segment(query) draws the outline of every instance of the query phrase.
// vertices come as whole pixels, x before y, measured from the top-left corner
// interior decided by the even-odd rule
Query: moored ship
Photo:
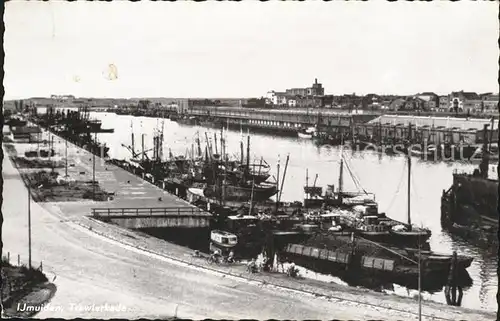
[[[482,247],[495,249],[498,245],[497,229],[498,227],[498,172],[496,166],[489,163],[489,145],[486,134],[485,134],[483,150],[488,152],[484,153],[479,168],[474,170],[473,173],[465,173],[453,172],[453,185],[446,191],[444,191],[441,199],[441,223],[444,228],[454,234],[458,235],[474,244]],[[486,133],[487,126],[486,124],[484,133]]]

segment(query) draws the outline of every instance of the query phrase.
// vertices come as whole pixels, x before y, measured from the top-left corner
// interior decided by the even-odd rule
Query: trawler
[[[397,245],[414,246],[421,245],[425,246],[432,234],[429,229],[414,226],[411,221],[410,201],[411,171],[411,157],[407,155],[408,183],[408,193],[407,222],[405,223],[387,217],[385,213],[380,213],[375,198],[362,198],[357,202],[352,201],[358,195],[353,192],[347,193],[343,192],[342,188],[343,182],[342,177],[344,158],[341,152],[341,168],[339,182],[339,189],[335,197],[329,198],[331,203],[324,203],[322,210],[313,212],[313,215],[308,215],[309,219],[316,220],[320,222],[322,226],[328,226],[328,220],[332,224],[328,229],[333,233],[352,232],[373,241]],[[357,185],[360,186],[359,180],[356,179],[352,170],[348,167],[350,173]],[[369,194],[361,188],[367,197]]]

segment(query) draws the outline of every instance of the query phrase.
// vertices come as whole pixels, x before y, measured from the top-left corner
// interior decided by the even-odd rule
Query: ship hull
[[[452,262],[452,255],[442,255],[427,251],[421,252],[421,271],[416,263],[415,254],[419,250],[411,249],[386,248],[375,243],[368,242],[351,236],[336,236],[329,234],[315,234],[303,242],[292,244],[288,243],[280,249],[281,260],[291,259],[302,265],[309,265],[309,267],[316,267],[323,265],[322,273],[331,273],[341,271],[349,271],[353,275],[358,275],[362,272],[383,277],[397,283],[404,284],[417,279],[420,271],[423,279],[446,282]],[[456,267],[458,271],[466,273],[465,269],[471,265],[472,257],[458,256]]]
[[[227,186],[227,184],[224,188],[224,199],[228,201],[245,202],[252,200],[252,192],[253,194],[253,201],[256,202],[263,201],[269,198],[277,193],[277,189],[276,185],[262,186],[256,187],[252,189],[251,187]],[[204,191],[204,194],[206,197],[213,198],[221,197],[221,190],[217,188],[212,185],[207,187]]]
[[[441,200],[441,224],[443,228],[452,234],[457,236],[481,248],[496,250],[498,246],[498,238],[497,234],[498,224],[498,213],[497,209],[498,199],[498,180],[484,178],[476,175],[460,174],[453,174],[453,184],[448,191],[444,191]]]

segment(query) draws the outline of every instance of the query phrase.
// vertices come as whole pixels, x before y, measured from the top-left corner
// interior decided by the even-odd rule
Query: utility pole
[[[93,186],[93,199],[95,202],[95,187],[96,183],[95,178],[95,151],[93,154]],[[97,145],[97,133],[95,133],[95,137],[94,142],[96,147]]]
[[[418,270],[419,268],[418,278],[418,320],[421,321],[422,306],[421,293],[421,248],[420,237],[419,235],[418,242]]]
[[[54,137],[52,134],[49,146],[49,159],[51,164],[52,170],[52,172],[54,172],[55,166],[54,162],[52,160],[52,154],[54,142]]]
[[[412,228],[411,217],[411,157],[408,152],[407,158],[408,166],[408,178],[407,197],[407,216],[408,228],[411,232]]]
[[[67,139],[65,139],[65,176],[67,179],[68,175],[68,154],[67,156],[68,144]]]
[[[31,256],[31,205],[30,207],[31,199],[31,192],[30,183],[28,180],[28,230],[29,236],[28,234],[29,248],[29,269],[31,269],[31,261],[32,263]]]

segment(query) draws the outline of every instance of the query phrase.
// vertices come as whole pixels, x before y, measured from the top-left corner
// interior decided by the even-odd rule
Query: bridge
[[[148,228],[170,228],[174,227],[185,228],[202,228],[209,227],[211,214],[191,205],[190,207],[165,207],[143,208],[91,208],[92,217],[102,221],[116,224],[122,227],[131,229]]]

